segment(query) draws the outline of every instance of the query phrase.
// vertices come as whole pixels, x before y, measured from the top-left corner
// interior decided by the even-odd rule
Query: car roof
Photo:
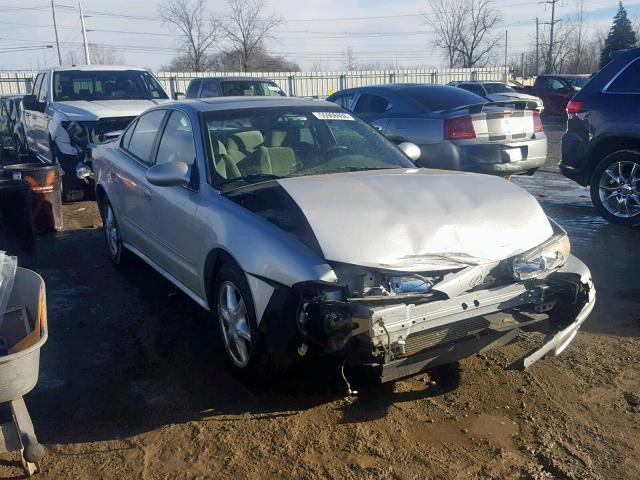
[[[181,100],[177,102],[162,104],[155,108],[161,108],[169,106],[179,106],[185,109],[197,112],[218,111],[242,109],[247,109],[299,107],[306,107],[310,108],[317,107],[331,107],[334,109],[341,109],[336,104],[322,100],[287,97],[267,97],[227,96],[225,97],[217,97]]]
[[[129,70],[140,71],[148,71],[144,68],[134,66],[120,65],[72,65],[70,66],[61,66],[53,67],[41,70],[41,72],[56,71],[125,71]]]
[[[589,77],[589,74],[544,74],[538,76],[539,78],[548,77],[554,77],[566,79],[581,79],[587,77]]]
[[[191,81],[202,80],[213,80],[226,81],[230,80],[241,81],[259,81],[274,82],[270,79],[265,77],[240,76],[239,76],[207,76],[203,77],[197,77],[192,79]]]

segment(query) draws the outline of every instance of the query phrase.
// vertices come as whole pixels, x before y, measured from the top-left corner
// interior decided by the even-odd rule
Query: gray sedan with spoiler
[[[567,233],[545,215],[535,198],[515,184],[495,176],[418,168],[407,156],[420,156],[418,147],[406,143],[397,147],[365,122],[330,102],[277,97],[221,98],[168,103],[145,112],[127,128],[120,139],[99,145],[94,152],[97,192],[109,254],[116,263],[135,253],[213,315],[230,368],[239,374],[263,381],[296,360],[331,355],[340,357],[345,364],[375,372],[385,382],[513,342],[522,331],[540,332],[538,347],[513,363],[523,368],[547,354],[558,354],[569,344],[595,304],[595,291],[588,268],[571,254]]]
[[[547,141],[536,102],[519,100],[493,102],[473,93],[455,87],[423,84],[390,84],[347,89],[331,95],[328,100],[352,111],[370,123],[395,143],[412,142],[420,147],[422,154],[417,163],[423,167],[477,172],[509,176],[515,174],[530,174],[546,163]]]

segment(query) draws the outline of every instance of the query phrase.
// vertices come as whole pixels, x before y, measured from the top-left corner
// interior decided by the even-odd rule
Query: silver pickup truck
[[[91,65],[82,66],[56,67],[41,71],[37,74],[31,93],[23,98],[24,116],[25,145],[20,146],[36,156],[43,162],[59,163],[63,171],[63,196],[66,201],[80,200],[84,198],[88,186],[92,179],[90,145],[99,143],[118,134],[137,116],[147,109],[169,99],[168,95],[150,72],[139,67]]]

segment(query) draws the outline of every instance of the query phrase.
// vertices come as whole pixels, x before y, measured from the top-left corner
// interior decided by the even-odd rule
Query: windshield
[[[276,178],[365,170],[401,168],[415,168],[414,164],[396,147],[369,125],[341,109],[330,109],[321,104],[312,108],[264,108],[204,113],[202,123],[209,147],[208,158],[213,167],[212,184],[222,190],[228,190],[250,183]]]
[[[233,81],[226,80],[222,82],[223,96],[287,96],[274,82],[244,80],[240,81],[233,80]]]
[[[504,84],[500,83],[485,83],[483,84],[488,94],[511,93],[516,91]]]
[[[54,101],[101,100],[140,99],[168,99],[167,95],[155,78],[149,72],[136,70],[116,71],[90,71],[75,70],[69,71],[53,72]]]
[[[583,78],[572,78],[566,79],[566,80],[573,89],[577,91],[581,90],[588,81],[590,77],[585,77]]]

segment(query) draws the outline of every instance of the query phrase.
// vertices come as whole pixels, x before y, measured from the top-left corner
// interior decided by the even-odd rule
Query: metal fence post
[[[295,96],[296,92],[295,91],[295,79],[293,75],[289,75],[288,78],[288,84],[289,96]]]
[[[438,82],[438,73],[437,71],[433,71],[431,74],[431,83],[433,84],[437,84]]]
[[[170,95],[173,100],[177,91],[177,80],[175,76],[170,76],[169,81],[170,91]]]
[[[346,74],[343,74],[339,75],[339,90],[344,90],[346,87]]]
[[[389,75],[389,83],[395,83],[395,72],[390,72]]]
[[[477,71],[475,70],[474,69],[471,73],[471,81],[477,81]]]

